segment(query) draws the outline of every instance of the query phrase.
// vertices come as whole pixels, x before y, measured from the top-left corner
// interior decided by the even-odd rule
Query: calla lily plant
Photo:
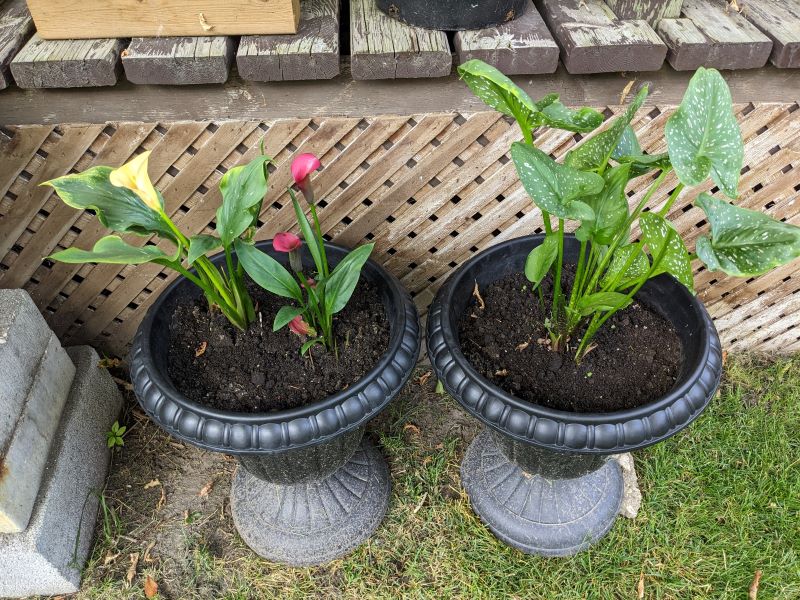
[[[237,254],[246,272],[254,281],[267,290],[295,302],[281,308],[275,316],[273,330],[278,330],[288,325],[291,331],[304,339],[300,352],[304,354],[317,344],[336,352],[337,346],[334,330],[334,315],[343,309],[351,297],[359,280],[361,271],[375,245],[371,243],[357,248],[349,253],[331,270],[327,258],[311,176],[322,165],[316,156],[306,153],[298,156],[292,161],[291,172],[296,186],[302,193],[309,208],[311,222],[307,217],[293,189],[288,190],[291,198],[302,239],[291,232],[280,232],[273,238],[273,249],[287,254],[291,272],[269,255],[242,241],[236,244]],[[314,266],[304,267],[301,254],[304,242]]]
[[[54,253],[50,259],[68,263],[158,264],[174,269],[201,288],[210,305],[219,309],[233,325],[243,330],[255,317],[254,307],[245,285],[244,270],[232,251],[238,242],[250,244],[268,185],[267,164],[272,160],[263,154],[247,164],[228,170],[220,181],[222,203],[216,214],[216,235],[185,236],[166,212],[164,198],[155,188],[148,174],[149,152],[144,152],[118,169],[102,166],[95,167],[84,172],[54,179],[43,184],[53,187],[64,202],[74,208],[92,210],[103,225],[114,232],[141,237],[125,240],[118,235],[109,235],[99,240],[90,251],[72,248]],[[225,268],[217,268],[206,255],[221,248],[225,254]],[[158,238],[158,244],[146,244],[147,239],[153,236]]]
[[[510,153],[523,186],[544,216],[545,240],[529,254],[524,271],[543,301],[540,284],[549,273],[553,276],[554,292],[546,325],[553,350],[571,350],[578,361],[591,349],[595,335],[614,313],[632,304],[635,295],[649,279],[667,272],[693,292],[692,260],[699,259],[709,269],[740,277],[754,277],[800,256],[800,229],[707,193],[698,194],[694,203],[705,212],[711,234],[698,237],[694,254],[689,251],[667,215],[681,193],[710,179],[722,194],[735,201],[743,159],[743,142],[726,82],[717,70],[701,68],[693,76],[680,106],[665,124],[667,152],[651,155],[642,151],[631,123],[649,92],[644,85],[624,112],[612,120],[609,126],[567,153],[562,164],[534,146],[534,133],[542,126],[587,134],[602,124],[603,115],[589,108],[567,109],[554,93],[536,101],[498,70],[476,59],[458,67],[461,77],[474,93],[489,106],[517,120],[524,140],[512,144]],[[562,289],[565,232],[570,222],[580,245],[575,278],[569,294]],[[672,171],[679,180],[660,207],[649,204]],[[629,206],[626,189],[633,179],[646,180],[646,189],[635,206]],[[638,229],[638,238],[630,235]]]

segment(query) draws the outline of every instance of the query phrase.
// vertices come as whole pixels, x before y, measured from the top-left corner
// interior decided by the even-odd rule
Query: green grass
[[[636,520],[618,519],[610,534],[596,546],[572,558],[548,559],[524,555],[499,543],[477,519],[459,485],[458,466],[466,446],[462,433],[473,425],[470,419],[454,416],[453,400],[420,389],[416,383],[375,427],[391,466],[394,487],[388,517],[374,537],[352,555],[329,566],[313,569],[287,569],[258,560],[231,531],[228,551],[211,553],[201,539],[185,549],[191,566],[169,586],[180,599],[208,597],[236,599],[263,598],[509,598],[553,600],[637,598],[637,586],[643,574],[645,599],[746,599],[755,571],[763,571],[758,599],[800,599],[800,358],[769,362],[741,356],[728,362],[723,388],[704,415],[688,429],[668,441],[634,455],[644,500]],[[82,598],[142,597],[90,571]],[[172,578],[165,566],[159,577]],[[231,529],[229,520],[219,527]]]

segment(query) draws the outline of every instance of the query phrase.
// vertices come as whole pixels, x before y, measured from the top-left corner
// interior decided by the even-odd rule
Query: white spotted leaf
[[[800,256],[800,228],[774,219],[766,214],[738,207],[706,194],[701,194],[697,200],[697,205],[704,211],[711,226],[711,237],[701,236],[696,243],[696,251],[699,257],[711,270],[720,271],[732,276],[749,277],[760,275],[775,267],[786,263]]]
[[[556,235],[552,234],[546,236],[542,243],[531,251],[526,260],[524,271],[527,279],[537,287],[544,278],[557,258],[558,248],[558,240]]]
[[[604,173],[605,185],[600,193],[586,197],[582,200],[593,209],[595,215],[594,219],[585,219],[580,228],[576,231],[576,235],[581,241],[588,240],[601,245],[610,245],[628,216],[628,204],[625,189],[629,179],[629,165],[625,164],[608,170]]]
[[[519,122],[530,124],[534,113],[538,112],[538,109],[529,95],[499,70],[478,59],[473,59],[462,64],[457,69],[460,76],[475,95],[490,107],[506,115],[513,117]]]
[[[726,196],[736,198],[739,178],[743,159],[743,143],[741,133],[733,111],[730,91],[724,79],[716,69],[699,68],[692,78],[679,107],[666,123],[665,134],[671,161],[680,181],[686,185],[694,186],[703,182],[709,175]]]
[[[531,198],[539,208],[559,218],[574,220],[594,219],[594,212],[590,206],[577,198],[599,193],[605,184],[603,178],[595,173],[583,172],[555,162],[549,155],[538,149],[516,141],[511,148],[511,155],[522,183]]]
[[[690,257],[682,239],[671,223],[659,215],[651,212],[647,212],[641,215],[639,220],[642,233],[642,241],[646,243],[653,258],[654,269],[650,276],[655,276],[665,272],[671,274],[681,283],[694,293],[693,276]]]
[[[647,274],[650,268],[650,264],[641,242],[620,247],[615,251],[610,264],[601,282],[604,287],[612,285],[614,290],[622,290],[631,287],[639,280]]]

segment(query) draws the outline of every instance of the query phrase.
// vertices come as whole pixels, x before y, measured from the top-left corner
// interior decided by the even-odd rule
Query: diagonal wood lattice
[[[519,137],[516,127],[495,113],[429,114],[401,117],[292,119],[263,122],[235,121],[9,127],[0,131],[0,288],[25,287],[66,344],[90,343],[109,353],[123,354],[146,310],[174,275],[158,266],[68,265],[41,260],[52,251],[74,245],[87,249],[105,233],[95,218],[63,205],[41,181],[96,165],[118,166],[143,150],[153,150],[150,172],[178,225],[189,234],[212,230],[220,196],[217,184],[226,170],[256,156],[264,139],[266,152],[275,159],[258,235],[261,240],[293,226],[293,213],[285,191],[290,182],[289,163],[296,152],[314,152],[321,157],[325,169],[317,176],[323,228],[328,238],[348,246],[370,239],[376,242],[375,258],[394,272],[413,293],[422,313],[447,275],[476,252],[500,241],[542,229],[542,218],[521,187],[507,153],[510,143]],[[696,283],[729,348],[790,352],[800,349],[800,277],[795,263],[749,281],[708,272],[695,263]],[[736,105],[747,147],[738,203],[800,225],[800,114],[797,103]],[[674,107],[648,107],[639,112],[633,124],[646,151],[664,150],[663,126]],[[712,186],[684,192],[671,211],[671,218],[693,248],[695,238],[708,229],[702,212],[690,204],[696,194]],[[581,135],[547,130],[538,137],[539,146],[557,158],[582,141]],[[632,205],[640,199],[650,178],[637,179],[629,194]],[[676,182],[672,174],[652,205],[663,203]],[[615,106],[604,109],[608,118],[621,110]],[[132,237],[133,243],[144,244],[144,238]]]

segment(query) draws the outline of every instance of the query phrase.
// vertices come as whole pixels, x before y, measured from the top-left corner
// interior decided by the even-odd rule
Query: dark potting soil
[[[338,342],[338,361],[333,352],[316,345],[311,351],[312,356],[301,356],[299,350],[303,340],[286,327],[276,332],[271,331],[274,315],[288,301],[268,293],[253,284],[248,287],[262,317],[243,332],[232,326],[219,311],[209,311],[208,305],[201,297],[178,305],[171,319],[169,341],[169,375],[178,391],[190,399],[212,408],[250,413],[289,409],[323,399],[348,387],[364,376],[378,362],[389,346],[390,325],[377,288],[361,280],[346,308],[334,316],[334,329]]]
[[[567,351],[554,352],[549,349],[544,321],[548,314],[552,292],[552,277],[542,282],[542,291],[545,299],[544,308],[523,274],[514,274],[479,290],[486,307],[482,310],[475,298],[470,302],[460,324],[460,344],[465,357],[482,375],[507,392],[528,402],[556,409],[577,412],[609,412],[647,404],[665,394],[674,386],[682,361],[682,347],[679,337],[671,324],[643,304],[635,302],[609,319],[594,337],[595,346],[578,365],[574,360],[577,340],[570,341]],[[574,275],[574,266],[565,264],[564,284],[568,290]]]

